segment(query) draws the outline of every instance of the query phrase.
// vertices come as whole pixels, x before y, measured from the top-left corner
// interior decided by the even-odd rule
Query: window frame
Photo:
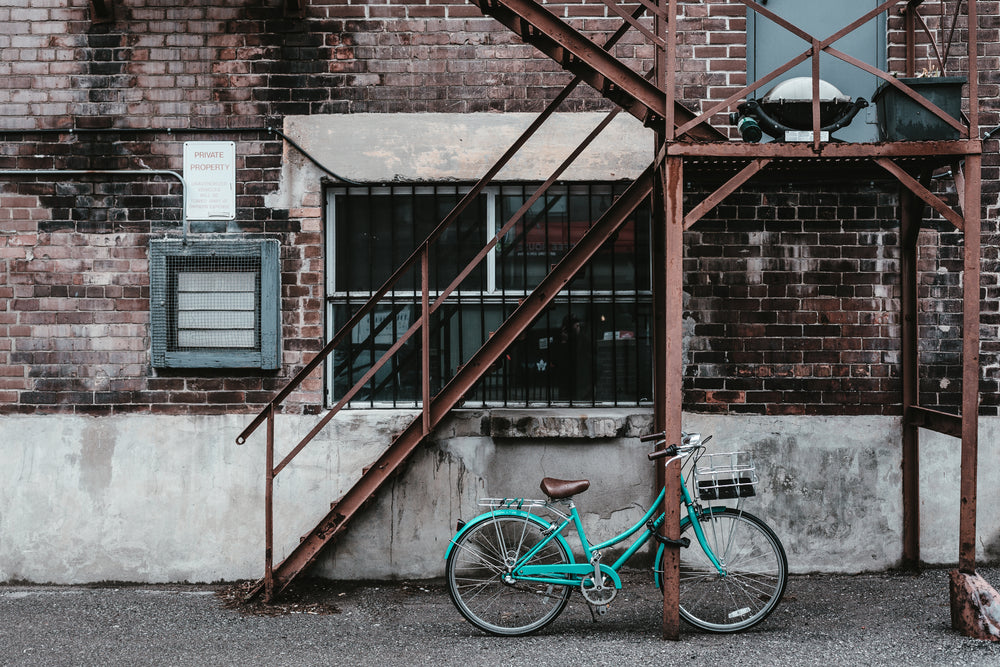
[[[472,187],[467,184],[426,182],[355,186],[333,185],[326,187],[324,196],[326,229],[324,237],[326,260],[324,311],[327,342],[336,331],[335,308],[352,302],[356,307],[365,302],[380,285],[373,285],[371,290],[337,290],[337,217],[336,196],[346,193],[365,193],[373,196],[393,194],[411,195],[435,193],[465,195]],[[499,286],[498,247],[494,246],[484,259],[486,290],[455,290],[449,298],[470,299],[481,307],[508,307],[515,294],[527,296],[532,290]],[[563,289],[552,303],[556,305],[583,302],[591,304],[614,303],[616,298],[628,297],[638,304],[644,302],[651,307],[652,300],[651,284],[644,289]],[[497,201],[505,188],[514,187],[530,192],[537,184],[528,180],[486,186],[480,196],[487,196],[483,246],[487,243],[505,221],[499,219]],[[349,408],[400,409],[419,408],[423,403],[418,397],[414,399],[395,398],[391,400],[355,400],[348,404]],[[506,398],[502,401],[474,401],[490,407],[518,407],[530,409],[541,409],[574,405],[574,401],[520,401]],[[608,187],[612,195],[619,181],[560,182],[549,189],[549,194],[563,190],[569,195],[575,187],[585,187],[589,195],[594,196],[594,188]],[[650,381],[648,397],[627,400],[599,401],[575,402],[579,407],[651,405],[652,385]],[[325,363],[324,394],[328,407],[338,402],[333,381],[334,354]],[[394,304],[409,300],[419,307],[420,292],[412,290],[394,290],[392,300]],[[650,278],[652,269],[651,257],[647,251],[645,257]],[[432,302],[441,292],[432,288],[429,293]]]

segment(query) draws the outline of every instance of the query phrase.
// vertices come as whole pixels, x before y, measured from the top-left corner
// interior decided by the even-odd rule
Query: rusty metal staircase
[[[597,251],[621,226],[638,205],[651,194],[653,183],[653,171],[650,167],[616,201],[605,215],[593,226],[514,312],[443,388],[439,393],[426,403],[423,410],[372,465],[364,470],[361,477],[302,540],[282,562],[272,570],[273,583],[262,582],[270,597],[281,592],[295,577],[313,563],[324,547],[344,532],[350,520],[366,506],[434,427],[438,425],[463,398],[465,394],[490,368],[510,345],[548,305],[556,295]],[[271,438],[273,418],[269,418],[269,443]],[[423,319],[416,325],[426,330]]]
[[[627,66],[533,0],[472,0],[484,13],[493,17],[568,71],[574,74],[608,99],[653,129],[662,130],[666,113],[666,96],[664,91]],[[642,32],[660,48],[664,46],[663,40],[638,21],[638,17],[647,7],[655,11],[660,11],[652,3],[641,4],[638,11],[630,15],[622,10],[615,1],[607,0],[606,4],[629,25]],[[691,139],[708,140],[726,140],[725,136],[707,124],[698,124],[687,133]],[[696,117],[689,109],[675,102],[674,107],[675,126],[682,126]]]
[[[327,345],[284,387],[236,440],[241,445],[259,427],[266,422],[267,446],[265,508],[265,575],[250,594],[264,593],[268,601],[278,594],[315,561],[323,549],[346,531],[349,523],[395,473],[430,432],[460,403],[465,395],[599,249],[621,227],[636,207],[650,196],[654,188],[656,164],[650,165],[613,203],[603,215],[445,385],[436,396],[430,396],[429,372],[430,318],[478,264],[623,108],[653,129],[662,129],[665,117],[673,116],[675,127],[687,123],[684,140],[719,140],[725,137],[705,123],[690,123],[696,116],[681,105],[675,105],[673,114],[665,114],[666,97],[664,92],[608,54],[608,50],[632,27],[648,32],[636,19],[645,11],[641,4],[631,15],[619,12],[625,22],[600,48],[531,0],[481,0],[483,11],[494,16],[576,76],[413,253],[331,339]],[[272,494],[274,478],[409,340],[419,333],[421,338],[423,389],[421,412],[386,450],[279,564],[274,565]],[[586,82],[617,106],[550,176],[443,292],[431,296],[429,288],[429,249],[581,82]],[[414,323],[281,461],[275,464],[274,422],[281,405],[332,353],[410,270],[421,274],[421,316]]]

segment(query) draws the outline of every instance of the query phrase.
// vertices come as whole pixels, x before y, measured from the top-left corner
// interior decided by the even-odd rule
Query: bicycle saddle
[[[581,493],[589,488],[590,484],[589,480],[564,480],[546,477],[541,480],[540,489],[551,499],[562,499]]]

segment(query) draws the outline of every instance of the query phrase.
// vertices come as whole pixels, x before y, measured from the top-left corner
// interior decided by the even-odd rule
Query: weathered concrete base
[[[985,641],[1000,641],[1000,594],[978,574],[969,574],[955,570],[950,573],[950,592],[952,628],[966,636]]]
[[[25,415],[0,418],[0,579],[67,584],[111,580],[142,582],[213,581],[260,577],[263,570],[264,436],[256,434],[241,448],[233,441],[250,418],[246,415],[183,417],[132,415],[102,417]],[[649,411],[633,409],[580,410],[461,410],[440,427],[317,565],[313,573],[337,579],[435,578],[444,572],[443,555],[458,518],[466,520],[482,511],[476,499],[486,496],[538,496],[541,477],[590,478],[592,487],[577,499],[585,526],[593,541],[605,541],[638,519],[652,498],[654,469],[638,436],[651,428]],[[750,450],[757,461],[761,486],[746,508],[766,519],[783,541],[792,572],[861,572],[896,567],[901,557],[900,423],[895,417],[779,417],[686,414],[685,427],[714,435],[711,451]],[[282,558],[361,474],[414,415],[413,411],[353,410],[340,413],[277,479],[275,489],[275,558]],[[959,449],[951,438],[921,432],[921,553],[923,562],[954,565],[958,551]],[[1000,449],[1000,418],[983,418],[980,423],[980,480],[990,480]],[[1000,559],[1000,515],[982,510],[977,525],[982,563]],[[279,415],[276,438],[280,456],[314,426],[317,417]],[[1000,486],[983,483],[979,490],[980,508],[1000,504]]]

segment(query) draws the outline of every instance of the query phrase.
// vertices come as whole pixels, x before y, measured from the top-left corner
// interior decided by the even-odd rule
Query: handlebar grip
[[[665,432],[658,432],[660,433],[655,433],[642,436],[639,437],[640,442],[646,442],[665,438]]]
[[[652,461],[661,458],[668,457],[672,457],[677,454],[678,448],[676,445],[672,445],[664,449],[651,452],[647,455],[648,459]]]

